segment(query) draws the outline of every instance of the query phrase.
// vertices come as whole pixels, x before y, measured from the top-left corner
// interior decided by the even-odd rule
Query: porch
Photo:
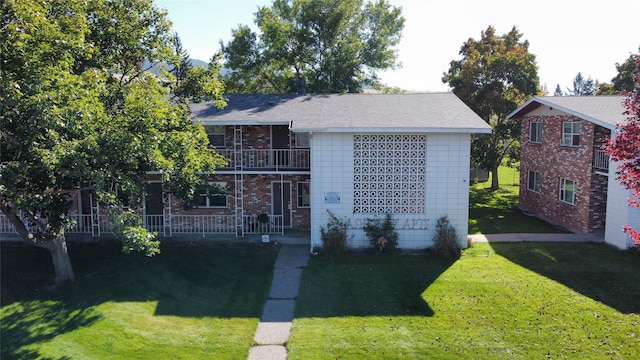
[[[226,149],[216,149],[215,151],[226,159],[229,164],[220,170],[230,169],[239,170],[258,170],[281,171],[301,170],[302,171],[310,169],[310,149],[246,149],[242,150]]]

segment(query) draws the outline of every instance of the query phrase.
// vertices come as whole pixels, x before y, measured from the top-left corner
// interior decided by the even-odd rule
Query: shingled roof
[[[625,97],[621,96],[559,96],[535,97],[531,99],[507,116],[516,119],[524,117],[525,115],[543,105],[547,106],[591,122],[609,129],[614,129],[616,125],[625,121],[627,117],[624,113],[625,109],[622,103]]]
[[[297,95],[226,95],[228,106],[223,109],[218,109],[211,103],[190,104],[194,118],[199,121],[224,125],[277,124],[290,124],[292,131],[350,132],[355,131],[388,132],[445,132],[468,133],[491,133],[490,126],[452,93],[419,93],[414,94],[319,94]]]

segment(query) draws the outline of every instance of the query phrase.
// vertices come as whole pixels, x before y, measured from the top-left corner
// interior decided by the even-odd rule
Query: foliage
[[[113,227],[113,233],[119,235],[123,243],[122,251],[126,253],[133,251],[139,251],[150,257],[156,255],[160,252],[160,242],[155,239],[158,233],[149,232],[143,225],[139,214],[130,209],[125,209],[121,206],[114,206],[110,208],[109,216],[110,222]]]
[[[394,68],[396,64],[397,54],[394,48],[399,42],[404,24],[401,9],[390,5],[387,0],[366,1],[360,0],[337,1],[333,0],[274,0],[270,7],[260,7],[255,18],[255,23],[259,30],[259,35],[243,24],[232,31],[232,40],[225,45],[221,43],[226,67],[233,70],[225,79],[227,88],[230,92],[249,93],[295,93],[297,80],[305,80],[308,92],[323,93],[358,92],[365,85],[378,85],[377,71]]]
[[[492,190],[497,190],[499,186],[497,169],[505,157],[509,157],[514,146],[519,141],[521,125],[519,121],[506,121],[507,115],[532,96],[538,94],[540,89],[535,56],[528,51],[529,41],[521,41],[522,35],[514,26],[509,33],[497,37],[494,27],[489,26],[486,31],[482,31],[480,41],[471,38],[464,43],[459,52],[463,59],[451,61],[449,70],[443,76],[442,81],[448,84],[456,95],[489,124],[494,128],[492,134],[474,138],[472,142],[472,167],[487,169],[492,173]]]
[[[175,32],[173,39],[173,45],[175,54],[180,60],[176,63],[170,71],[174,77],[176,86],[180,84],[187,76],[189,72],[193,67],[189,56],[186,50],[182,46],[182,42],[178,34]]]
[[[465,251],[459,260],[443,259],[432,254],[404,256],[352,256],[338,260],[313,256],[304,271],[296,306],[295,325],[287,342],[288,359],[355,359],[378,358],[407,359],[593,359],[610,358],[631,359],[640,358],[640,344],[637,337],[640,320],[640,288],[637,284],[637,270],[640,265],[640,258],[635,253],[617,250],[602,244],[572,243],[480,243]]]
[[[567,89],[567,94],[574,96],[582,96],[595,95],[598,90],[598,82],[593,80],[590,76],[586,79],[582,76],[581,72],[578,72],[573,81],[573,89]]]
[[[633,92],[636,85],[637,61],[639,54],[630,54],[629,58],[626,59],[622,64],[618,63],[615,64],[618,74],[611,80],[613,84],[613,88],[616,93]]]
[[[369,239],[372,246],[377,249],[377,253],[392,253],[396,251],[398,244],[398,235],[395,229],[394,222],[390,213],[386,213],[384,220],[376,217],[372,219],[370,218],[366,219],[366,223],[363,229],[366,235]]]
[[[320,230],[321,234],[321,238],[323,245],[323,250],[330,256],[341,256],[346,250],[350,241],[354,236],[348,236],[347,231],[347,226],[346,222],[337,218],[331,211],[327,210],[329,217],[330,218],[326,228],[321,226]]]
[[[157,77],[142,67],[146,60],[153,64],[176,62],[169,25],[165,13],[154,7],[152,0],[87,1],[63,0],[51,2],[32,0],[8,0],[0,3],[0,51],[2,55],[2,75],[0,79],[0,207],[26,242],[49,249],[54,260],[57,282],[74,278],[64,240],[64,228],[68,224],[72,195],[80,189],[92,190],[108,206],[119,204],[119,199],[114,195],[118,188],[127,193],[140,194],[147,171],[158,171],[179,197],[190,198],[199,182],[197,172],[214,169],[224,161],[209,150],[207,137],[202,126],[192,124],[186,102],[197,93],[220,94],[214,84],[208,83],[209,89],[192,89],[172,98]],[[33,233],[27,225],[34,225],[38,230]],[[18,213],[27,218],[29,223],[23,222]]]
[[[554,92],[553,96],[563,96],[564,94],[559,84],[557,84],[555,89]]]
[[[436,227],[436,233],[433,239],[434,245],[434,252],[438,255],[447,258],[459,258],[461,253],[461,247],[459,243],[460,240],[456,229],[452,226],[450,224],[447,216],[442,216],[437,220]]]
[[[611,156],[612,160],[621,162],[617,172],[618,178],[623,186],[632,191],[635,199],[629,198],[629,205],[640,208],[640,102],[640,57],[636,57],[636,65],[635,74],[636,84],[633,92],[628,92],[624,101],[625,113],[628,117],[626,122],[617,126],[617,135],[608,144],[607,151]],[[627,225],[624,229],[625,232],[629,233],[635,244],[640,245],[640,229],[635,229]]]

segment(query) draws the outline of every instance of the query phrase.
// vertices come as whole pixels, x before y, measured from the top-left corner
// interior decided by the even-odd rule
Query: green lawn
[[[519,173],[517,169],[504,166],[500,166],[499,171],[500,190],[492,192],[489,189],[491,185],[491,179],[485,182],[470,185],[469,234],[524,233],[556,233],[562,231],[541,220],[524,214],[518,209],[519,185]]]
[[[75,283],[60,291],[52,292],[42,288],[53,279],[49,253],[39,249],[1,245],[1,264],[2,306],[0,310],[1,349],[0,358],[7,359],[241,359],[247,356],[270,285],[277,249],[254,246],[230,246],[195,243],[163,246],[162,253],[153,259],[137,254],[124,255],[116,245],[73,246],[69,249],[77,279]]]
[[[338,259],[314,257],[304,272],[291,335],[288,343],[289,359],[356,359],[373,358],[396,359],[635,359],[640,358],[640,287],[637,283],[637,272],[640,267],[640,257],[637,253],[618,251],[604,245],[559,243],[514,243],[510,244],[476,244],[457,261],[447,261],[427,255],[380,256],[362,254]]]

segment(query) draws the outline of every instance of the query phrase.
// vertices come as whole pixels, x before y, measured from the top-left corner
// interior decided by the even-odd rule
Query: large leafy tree
[[[140,217],[122,210],[119,193],[134,194],[130,197],[131,205],[139,202],[147,171],[158,171],[179,195],[187,199],[192,195],[198,180],[197,172],[215,169],[221,160],[209,151],[205,130],[190,121],[186,102],[192,95],[204,92],[220,101],[214,66],[205,78],[201,88],[183,87],[181,95],[170,96],[155,76],[141,67],[145,60],[175,64],[177,59],[171,45],[173,41],[166,15],[153,6],[152,0],[77,1],[73,0],[4,0],[0,5],[0,208],[27,244],[48,249],[52,255],[56,284],[75,279],[66,246],[65,230],[70,224],[70,210],[73,194],[81,189],[91,190],[120,222],[116,228],[125,237],[124,250],[143,250],[150,256],[158,251],[158,243],[140,227]]]
[[[613,88],[616,93],[628,92],[632,92],[636,86],[636,80],[635,76],[637,68],[636,67],[639,54],[632,54],[622,63],[616,63],[615,65],[618,73],[613,79],[612,77]]]
[[[625,114],[628,115],[627,121],[617,126],[617,134],[610,142],[607,149],[613,160],[621,162],[618,168],[618,177],[622,185],[631,190],[636,199],[630,198],[628,203],[632,206],[640,208],[640,96],[640,57],[636,56],[634,60],[635,66],[633,73],[635,81],[635,85],[633,90],[625,93],[627,95],[624,101],[624,105],[626,109]],[[625,232],[629,233],[635,244],[640,245],[640,229],[635,229],[627,225],[624,229]]]
[[[259,29],[259,33],[254,32],[245,24],[232,31],[233,39],[226,44],[221,44],[224,55],[226,67],[233,70],[226,78],[228,91],[252,93],[256,92],[287,93],[296,91],[296,81],[306,81],[307,91],[317,93],[358,92],[364,84],[375,85],[379,83],[376,71],[396,67],[397,52],[393,48],[399,43],[404,23],[400,8],[393,7],[385,0],[368,1],[356,0],[274,0],[270,7],[261,7],[256,14],[255,23]]]
[[[539,81],[535,56],[528,51],[529,43],[521,40],[522,35],[514,26],[510,32],[500,36],[496,35],[494,27],[490,26],[482,33],[479,41],[471,38],[463,44],[460,51],[461,59],[451,61],[449,70],[443,76],[442,81],[448,84],[454,93],[489,124],[494,128],[490,135],[475,138],[472,143],[472,165],[491,171],[492,177],[491,190],[499,189],[498,167],[506,157],[516,158],[519,149],[520,121],[506,121],[507,115],[532,96],[540,92]]]

